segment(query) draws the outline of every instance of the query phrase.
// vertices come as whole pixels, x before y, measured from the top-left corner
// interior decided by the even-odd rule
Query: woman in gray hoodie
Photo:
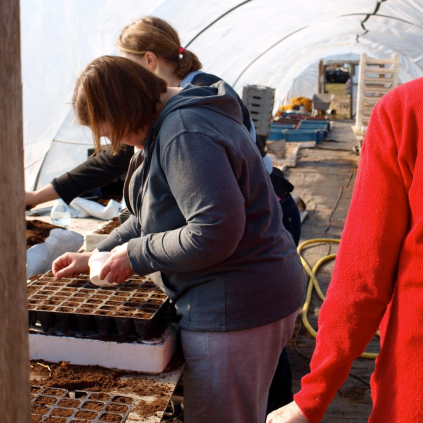
[[[282,349],[291,336],[296,314],[302,303],[305,289],[302,267],[292,238],[282,225],[281,210],[271,187],[271,182],[260,155],[242,120],[242,115],[236,93],[222,81],[208,87],[169,88],[164,81],[135,63],[125,58],[107,56],[94,60],[79,77],[73,99],[75,113],[80,123],[92,129],[97,148],[103,135],[110,139],[112,150],[117,151],[122,143],[137,147],[141,150],[133,157],[125,184],[125,200],[133,216],[96,248],[101,251],[115,251],[100,273],[100,278],[113,282],[121,283],[133,274],[144,275],[155,273],[155,282],[175,303],[180,320],[182,345],[186,362],[184,389],[185,423],[262,423],[265,419],[268,390]],[[54,262],[53,271],[57,277],[70,276],[86,270],[90,253],[82,254],[66,254]]]

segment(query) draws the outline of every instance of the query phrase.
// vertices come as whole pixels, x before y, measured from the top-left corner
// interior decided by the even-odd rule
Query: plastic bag
[[[106,207],[96,202],[79,197],[77,197],[70,203],[71,215],[72,218],[77,218],[94,217],[103,220],[109,220],[115,217],[119,217],[119,213],[122,208],[121,204],[111,199]]]
[[[39,273],[44,273],[50,270],[54,260],[66,252],[77,252],[83,243],[83,236],[78,233],[69,230],[59,229],[53,229],[44,243],[38,244],[33,246],[27,250],[27,277],[29,278]]]

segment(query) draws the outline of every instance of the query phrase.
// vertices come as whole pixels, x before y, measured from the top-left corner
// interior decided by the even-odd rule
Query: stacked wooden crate
[[[380,98],[398,85],[399,55],[395,54],[389,59],[375,59],[369,58],[366,53],[362,53],[360,63],[360,67],[358,83],[357,110],[356,117],[356,123],[352,129],[357,138],[359,150],[361,147],[362,141],[369,122],[372,111],[377,102]]]
[[[273,88],[257,85],[248,85],[243,88],[243,92],[242,99],[249,112],[255,127],[257,135],[266,138],[269,133],[275,95],[275,91]]]

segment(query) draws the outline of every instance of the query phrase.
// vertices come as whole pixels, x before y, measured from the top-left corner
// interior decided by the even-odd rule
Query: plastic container
[[[54,205],[51,211],[50,215],[52,224],[59,226],[68,227],[70,222],[71,217],[70,210],[69,206],[61,199],[58,199]]]
[[[105,287],[116,286],[116,283],[110,283],[106,280],[101,280],[98,276],[102,268],[112,254],[111,252],[100,252],[92,255],[89,260],[88,264],[90,268],[90,282],[96,285]]]
[[[326,138],[329,131],[329,123],[326,123],[322,122],[322,123],[314,121],[302,121],[299,126],[298,129],[307,130],[307,129],[312,130],[319,130],[323,131],[324,137],[325,138]]]
[[[287,142],[297,142],[310,141],[314,141],[318,144],[324,140],[324,131],[312,129],[301,129],[289,130],[284,129],[286,130],[282,130],[282,138]]]

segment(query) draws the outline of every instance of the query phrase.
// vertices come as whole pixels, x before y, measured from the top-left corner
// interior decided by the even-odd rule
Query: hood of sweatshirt
[[[171,98],[167,103],[162,111],[152,126],[149,134],[154,137],[157,133],[161,125],[168,115],[177,109],[188,107],[197,107],[211,110],[237,122],[242,124],[243,120],[242,112],[236,92],[224,81],[220,81],[212,85],[200,87],[189,84],[179,93]]]

